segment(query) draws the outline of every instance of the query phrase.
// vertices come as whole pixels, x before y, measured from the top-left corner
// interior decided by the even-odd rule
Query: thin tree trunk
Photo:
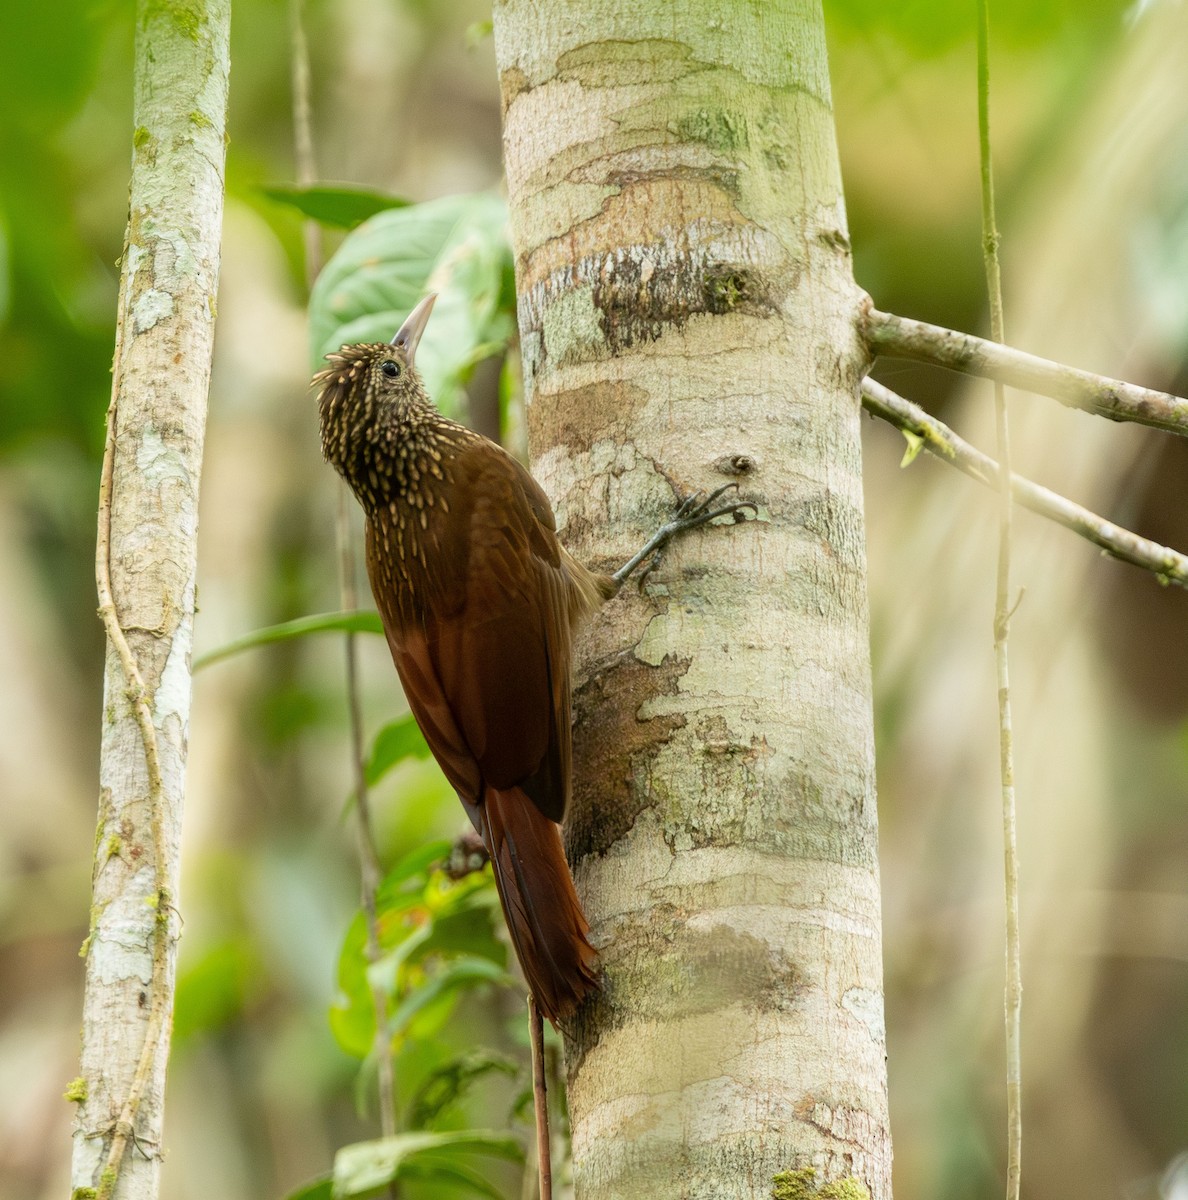
[[[164,1091],[179,920],[176,905],[181,816],[191,691],[189,666],[195,594],[197,506],[218,277],[228,65],[229,0],[164,5],[140,0],[136,26],[134,126],[130,213],[123,260],[108,440],[100,502],[97,566],[101,611],[108,633],[91,931],[87,941],[81,1073],[68,1092],[78,1103],[71,1184],[75,1195],[147,1199],[158,1196]]]
[[[710,489],[732,479],[760,506],[759,521],[690,537],[673,548],[641,598],[634,591],[605,610],[585,640],[575,703],[575,795],[567,842],[604,966],[604,991],[565,1033],[577,1198],[642,1197],[811,1195],[814,1181],[849,1181],[837,1194],[891,1197],[858,389],[864,369],[835,142],[821,9],[816,0],[672,0],[507,0],[494,8],[532,458],[572,550],[591,564],[616,565],[671,511],[675,490]]]

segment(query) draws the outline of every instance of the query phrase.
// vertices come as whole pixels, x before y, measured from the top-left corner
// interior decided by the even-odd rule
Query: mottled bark
[[[675,493],[734,480],[759,507],[758,521],[694,534],[673,547],[641,598],[632,590],[605,610],[583,641],[575,700],[575,793],[567,843],[604,967],[604,991],[565,1032],[577,1197],[770,1197],[777,1175],[814,1168],[819,1182],[848,1179],[882,1200],[891,1195],[858,391],[865,364],[847,238],[819,4],[629,0],[506,0],[495,12],[531,455],[571,550],[594,567],[614,567],[670,512]]]
[[[198,0],[182,6],[142,0],[137,11],[133,160],[128,231],[123,261],[108,451],[102,491],[97,565],[101,607],[108,633],[91,931],[85,949],[87,961],[81,1072],[69,1093],[78,1102],[72,1176],[75,1195],[147,1199],[158,1196],[165,1075],[179,919],[175,907],[189,715],[198,492],[214,324],[222,209],[229,14],[229,0]]]

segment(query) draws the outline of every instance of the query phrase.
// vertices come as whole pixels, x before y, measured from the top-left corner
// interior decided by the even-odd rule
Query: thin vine
[[[1009,625],[1012,612],[1010,589],[1012,497],[1008,409],[1002,382],[995,382],[996,433],[1000,496],[994,625],[999,731],[1000,767],[1004,851],[1006,974],[1004,1001],[1007,1079],[1007,1200],[1018,1200],[1020,1191],[1022,1132],[1021,1087],[1021,964],[1013,736],[1009,674]],[[989,23],[988,0],[978,0],[977,53],[978,114],[981,178],[983,253],[990,309],[992,341],[1005,342],[999,253],[1000,239],[996,223],[989,118]]]
[[[361,874],[361,900],[366,922],[366,957],[374,964],[381,954],[376,897],[382,874],[375,843],[366,776],[358,666],[357,634],[349,630],[344,633],[345,672],[356,817],[357,842]],[[303,0],[291,0],[293,122],[297,181],[303,187],[314,183],[317,175],[313,141],[308,42],[304,31]],[[386,993],[368,977],[376,1024],[372,1051],[376,1061],[381,1131],[385,1137],[396,1134],[394,1063],[388,1029],[388,1003]],[[350,612],[357,610],[356,566],[351,533],[349,495],[346,484],[339,481],[336,529],[341,611]],[[321,231],[316,221],[308,220],[304,223],[306,285],[311,289],[322,265]]]
[[[140,730],[146,761],[150,823],[154,857],[156,919],[145,1038],[131,1085],[112,1130],[112,1141],[96,1190],[96,1200],[111,1200],[129,1141],[136,1141],[135,1122],[166,1024],[169,1009],[166,976],[170,912],[174,912],[172,895],[165,879],[167,848],[163,816],[164,792],[157,732],[148,701],[148,691],[119,619],[111,582],[111,506],[124,333],[124,305],[122,297],[117,317],[112,395],[108,410],[99,497],[96,554],[96,582],[99,614],[109,641],[118,654],[126,683],[126,695]]]

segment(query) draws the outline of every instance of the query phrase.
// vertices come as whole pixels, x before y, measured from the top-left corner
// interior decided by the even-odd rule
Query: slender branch
[[[1188,588],[1188,555],[1145,538],[1016,473],[1010,476],[1013,501],[1081,536],[1115,558],[1154,574],[1160,581]],[[999,488],[1000,464],[962,439],[954,431],[916,405],[869,378],[862,383],[862,406],[870,413],[923,442],[923,448],[985,486]]]
[[[1005,902],[1005,969],[1004,1012],[1007,1076],[1007,1166],[1006,1200],[1019,1200],[1022,1136],[1021,1080],[1021,954],[1019,932],[1019,891],[1012,713],[1009,674],[1010,577],[1012,497],[1008,409],[1002,381],[995,380],[996,437],[1000,467],[999,476],[1000,510],[994,620],[994,639],[997,676],[1001,795],[1003,826]],[[998,232],[996,222],[989,114],[989,0],[978,0],[977,55],[977,83],[982,203],[983,249],[993,341],[1005,343]]]
[[[344,633],[345,680],[348,704],[352,768],[356,806],[356,832],[361,871],[361,898],[367,930],[366,953],[369,963],[375,963],[381,955],[376,897],[382,874],[375,841],[366,776],[356,634],[349,630]],[[303,0],[291,0],[293,122],[297,180],[306,187],[316,179],[310,92],[310,62],[303,18]],[[395,1088],[393,1054],[388,1029],[388,999],[382,987],[368,979],[376,1023],[373,1047],[377,1070],[381,1132],[386,1137],[396,1134]],[[354,612],[358,606],[355,560],[349,515],[349,494],[346,485],[340,482],[336,528],[341,606],[344,612]],[[311,287],[321,268],[323,253],[321,231],[316,221],[304,222],[306,283]],[[395,1196],[395,1183],[388,1190]]]
[[[887,313],[868,305],[862,314],[863,332],[872,351],[889,356],[914,359],[968,374],[994,379],[1009,386],[1048,396],[1068,406],[1113,420],[1133,422],[1188,436],[1188,403],[1186,399],[1050,361],[1004,345],[928,323]]]

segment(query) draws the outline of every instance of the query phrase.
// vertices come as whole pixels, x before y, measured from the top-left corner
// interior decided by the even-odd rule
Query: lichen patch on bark
[[[646,702],[658,694],[675,694],[681,676],[688,668],[689,662],[672,656],[651,667],[626,654],[593,670],[573,694],[576,768],[570,809],[565,826],[566,849],[571,860],[581,860],[593,854],[603,855],[630,831],[639,812],[652,802],[647,780],[649,766],[676,731],[686,725],[685,717],[679,713],[644,719],[638,715]]]

